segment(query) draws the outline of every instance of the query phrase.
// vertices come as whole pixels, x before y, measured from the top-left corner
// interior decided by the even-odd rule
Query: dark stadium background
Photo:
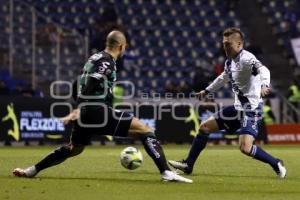
[[[21,120],[28,120],[29,124],[36,118],[50,121],[51,107],[55,110],[55,116],[60,117],[68,113],[67,103],[74,104],[70,96],[71,89],[68,85],[76,79],[88,57],[93,53],[103,49],[106,35],[110,30],[119,29],[126,33],[129,43],[129,47],[123,59],[118,61],[118,80],[123,81],[115,92],[120,96],[131,97],[121,101],[135,105],[150,103],[155,110],[161,104],[188,103],[194,108],[200,103],[189,94],[205,88],[209,82],[222,72],[225,58],[222,48],[222,30],[233,26],[240,27],[245,34],[247,49],[255,54],[271,71],[272,93],[265,100],[270,100],[272,111],[275,117],[274,123],[264,127],[260,140],[263,143],[300,143],[299,109],[300,93],[299,87],[300,67],[300,0],[276,0],[197,0],[193,1],[183,0],[174,1],[170,0],[107,0],[0,0],[0,143],[7,145],[22,143],[29,144],[38,140],[40,144],[66,142],[70,127],[62,131],[56,128],[35,129],[29,130],[20,127]],[[175,120],[167,113],[163,113],[163,119],[156,120],[145,107],[139,114],[145,122],[157,129],[157,135],[164,142],[186,143],[192,141],[191,131],[196,127],[196,121]],[[202,107],[217,103],[223,105],[232,104],[232,95],[229,85],[225,86],[215,94],[213,102],[206,102]],[[216,133],[211,141],[215,143],[234,143],[235,138]],[[178,114],[188,118],[190,115],[188,107],[182,105]],[[16,120],[12,118],[4,119],[9,114],[8,107],[13,108]],[[199,115],[204,117],[210,114],[209,109],[199,111]],[[298,88],[298,92],[293,93],[292,86]],[[52,91],[57,97],[51,96],[51,85],[54,86]],[[102,138],[95,138],[95,142],[104,140]],[[57,102],[55,109],[50,106]],[[10,129],[15,134],[8,134]],[[134,89],[128,83],[133,83]],[[295,100],[290,100],[293,95]],[[19,127],[19,131],[14,130]]]

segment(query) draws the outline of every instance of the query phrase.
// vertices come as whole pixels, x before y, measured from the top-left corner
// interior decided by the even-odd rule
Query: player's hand
[[[270,87],[264,86],[262,86],[261,91],[261,96],[264,97],[270,93],[271,91]]]
[[[205,98],[206,94],[207,94],[205,90],[203,90],[197,93],[194,94],[198,97],[199,100],[203,100],[201,99]]]
[[[77,120],[78,119],[80,114],[80,110],[78,109],[73,110],[69,115],[68,115],[62,118],[59,119],[66,125],[72,122],[73,121]]]
[[[66,116],[62,118],[58,119],[64,123],[64,125],[70,124],[69,123],[71,122],[71,118],[68,116],[70,115]]]

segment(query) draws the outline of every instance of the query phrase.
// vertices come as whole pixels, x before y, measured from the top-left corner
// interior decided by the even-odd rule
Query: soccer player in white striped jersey
[[[187,158],[181,161],[177,161],[169,160],[169,164],[175,168],[179,169],[188,174],[192,173],[193,167],[198,157],[207,144],[209,134],[223,129],[229,132],[236,132],[239,136],[239,146],[242,153],[262,162],[269,164],[280,178],[286,177],[286,169],[284,166],[283,161],[270,155],[261,148],[255,145],[254,142],[262,122],[262,112],[263,102],[262,97],[266,95],[270,92],[270,71],[251,53],[243,48],[244,39],[243,34],[239,28],[227,28],[223,33],[223,45],[227,58],[225,63],[224,72],[219,76],[204,90],[198,93],[199,99],[201,99],[209,93],[214,92],[223,86],[227,82],[229,82],[235,95],[235,100],[234,105],[226,107],[212,116],[201,124],[198,135],[195,138]]]

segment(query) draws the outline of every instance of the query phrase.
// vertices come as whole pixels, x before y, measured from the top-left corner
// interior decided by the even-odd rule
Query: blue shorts
[[[215,114],[214,116],[216,120],[220,130],[224,129],[228,133],[247,134],[252,135],[255,139],[258,135],[258,132],[261,130],[263,113],[262,110],[263,104],[259,104],[259,105],[255,110],[251,111],[240,111],[236,110],[234,106],[230,106],[226,107]]]

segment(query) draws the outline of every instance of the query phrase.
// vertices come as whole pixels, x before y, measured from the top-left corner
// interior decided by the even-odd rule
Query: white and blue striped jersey
[[[235,59],[227,59],[225,63],[224,72],[217,77],[206,89],[206,90],[210,92],[214,92],[223,86],[227,82],[229,82],[235,95],[235,100],[234,105],[236,110],[244,110],[245,108],[253,110],[262,102],[261,93],[261,86],[269,86],[270,82],[270,72],[250,51],[242,50]]]

